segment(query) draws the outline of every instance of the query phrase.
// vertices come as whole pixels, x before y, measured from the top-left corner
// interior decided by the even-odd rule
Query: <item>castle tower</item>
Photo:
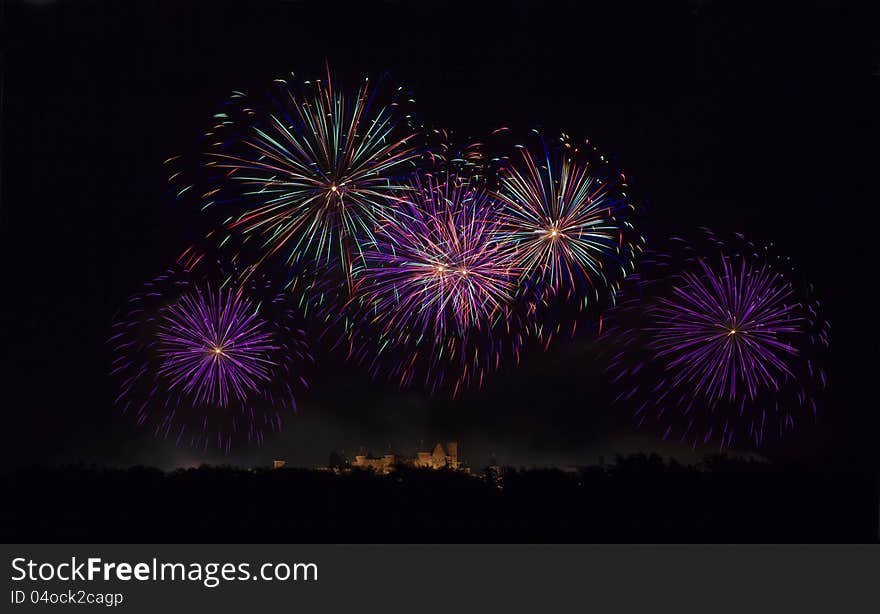
[[[447,463],[448,466],[453,469],[458,469],[459,465],[458,456],[458,443],[454,441],[446,443]]]
[[[447,454],[441,443],[437,442],[434,447],[431,456],[431,461],[433,469],[440,469],[447,465]]]

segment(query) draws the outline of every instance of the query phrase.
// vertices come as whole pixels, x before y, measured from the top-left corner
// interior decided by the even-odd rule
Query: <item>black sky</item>
[[[0,401],[9,457],[18,461],[72,461],[157,464],[194,463],[204,457],[155,440],[112,410],[107,376],[107,329],[128,295],[174,260],[192,237],[184,213],[168,192],[162,161],[192,144],[230,91],[256,89],[282,73],[318,74],[326,59],[342,78],[385,72],[414,91],[422,119],[476,136],[502,124],[589,137],[625,169],[646,215],[644,231],[650,240],[705,225],[775,242],[815,284],[833,324],[832,389],[820,421],[766,454],[873,455],[871,403],[865,395],[877,349],[865,274],[873,239],[874,197],[858,192],[874,157],[866,144],[877,131],[870,103],[877,100],[876,47],[868,49],[866,17],[842,3],[600,2],[364,2],[80,1],[4,3],[2,223],[5,383]],[[600,454],[640,450],[684,453],[646,433],[631,433],[629,419],[609,411],[599,380],[582,374],[593,348],[585,342],[536,359],[496,377],[485,390],[452,403],[371,383],[356,367],[329,364],[286,433],[264,448],[225,458],[233,462],[262,462],[279,454],[298,464],[322,463],[332,448],[409,449],[437,438],[456,437],[464,453],[479,465],[492,453],[512,464],[584,462]]]

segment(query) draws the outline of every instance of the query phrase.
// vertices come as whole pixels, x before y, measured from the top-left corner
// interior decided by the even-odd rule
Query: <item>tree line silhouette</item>
[[[692,466],[642,454],[617,458],[612,464],[575,469],[489,468],[476,475],[403,467],[386,476],[358,470],[338,472],[303,469],[245,469],[226,466],[210,466],[167,472],[152,468],[113,469],[86,465],[20,468],[2,474],[3,491],[9,496],[1,511],[4,542],[168,542],[387,543],[436,542],[497,543],[828,542],[865,542],[877,540],[877,494],[872,475],[817,464],[769,463],[718,456]]]

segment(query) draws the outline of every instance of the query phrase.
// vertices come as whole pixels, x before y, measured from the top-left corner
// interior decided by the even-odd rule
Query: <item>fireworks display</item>
[[[520,138],[507,126],[478,139],[461,139],[448,130],[419,128],[407,108],[413,100],[403,89],[365,80],[355,91],[342,88],[328,71],[325,79],[298,83],[280,78],[270,96],[253,99],[237,91],[206,135],[208,146],[196,171],[180,170],[170,176],[177,198],[195,196],[200,214],[214,224],[178,261],[182,268],[158,279],[133,298],[127,315],[114,326],[114,374],[122,380],[118,402],[162,436],[194,445],[228,448],[238,436],[257,442],[281,425],[281,413],[294,407],[293,388],[304,386],[303,366],[310,361],[298,318],[374,375],[431,393],[477,387],[509,357],[515,362],[534,345],[547,352],[553,338],[585,330],[599,333],[598,345],[611,350],[609,386],[622,388],[616,401],[632,406],[639,425],[654,420],[664,425],[663,436],[699,444],[715,440],[724,448],[742,440],[759,445],[775,420],[781,432],[793,429],[803,411],[816,412],[816,394],[827,382],[818,356],[828,344],[828,329],[815,302],[784,262],[745,240],[723,242],[711,234],[702,242],[673,241],[674,250],[653,250],[646,258],[627,179],[587,140],[563,136],[548,142],[537,129]],[[211,276],[211,263],[236,273]],[[168,159],[176,167],[188,157]]]
[[[283,413],[295,411],[294,387],[307,387],[303,371],[310,361],[303,331],[292,326],[293,314],[286,297],[276,295],[269,289],[248,283],[249,293],[268,296],[269,300],[256,302],[234,286],[223,288],[203,287],[180,269],[171,269],[151,282],[130,300],[128,312],[114,324],[110,341],[114,352],[111,374],[120,382],[116,402],[140,424],[149,424],[159,436],[195,447],[229,449],[236,438],[259,443],[266,431],[280,430]]]
[[[816,414],[815,393],[825,387],[826,375],[815,359],[829,343],[829,325],[820,317],[817,303],[795,283],[796,276],[782,259],[774,258],[770,251],[740,239],[724,242],[709,233],[699,248],[681,240],[672,241],[676,248],[646,259],[640,275],[611,319],[615,323],[606,341],[619,348],[610,366],[616,382],[624,388],[618,398],[633,406],[640,425],[653,417],[666,425],[664,435],[671,436],[678,430],[680,438],[695,444],[717,439],[722,448],[730,446],[739,432],[759,446],[768,432],[793,430],[800,416]]]
[[[495,329],[507,326],[507,311],[513,299],[516,276],[509,255],[494,239],[498,223],[494,204],[489,195],[469,178],[448,175],[415,177],[410,185],[395,196],[398,207],[393,215],[384,220],[376,234],[376,242],[364,251],[363,266],[359,272],[357,290],[361,307],[359,318],[378,338],[355,351],[377,371],[383,363],[403,386],[420,377],[429,388],[435,388],[445,379],[449,379],[455,391],[474,378],[481,379],[488,368],[497,363]]]

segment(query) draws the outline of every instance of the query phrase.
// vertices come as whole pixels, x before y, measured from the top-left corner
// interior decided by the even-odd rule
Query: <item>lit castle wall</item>
[[[409,459],[394,453],[387,453],[380,457],[375,457],[371,455],[357,455],[351,465],[354,468],[370,469],[377,473],[386,474],[392,471],[396,465],[401,464],[419,468],[442,469],[446,468],[458,471],[465,471],[466,467],[458,459],[458,442],[447,442],[443,444],[438,442],[430,452],[424,451],[417,451],[415,457]]]

